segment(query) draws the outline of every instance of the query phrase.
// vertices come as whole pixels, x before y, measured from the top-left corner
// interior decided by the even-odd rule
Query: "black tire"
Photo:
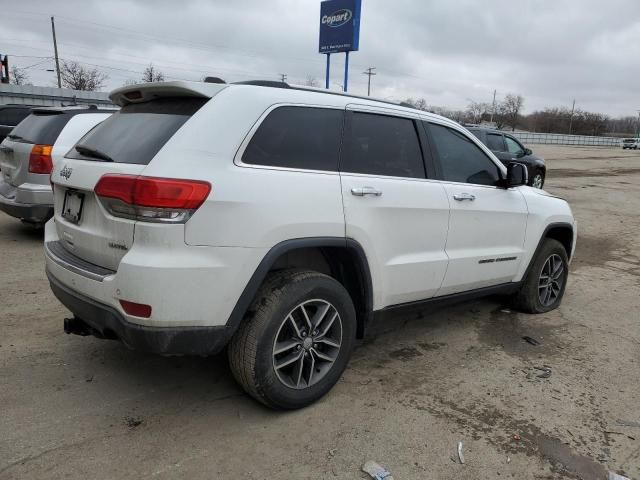
[[[355,342],[356,330],[356,317],[353,303],[346,289],[332,277],[314,271],[284,270],[269,275],[263,284],[247,315],[230,342],[228,352],[230,366],[234,376],[247,393],[269,407],[276,409],[295,409],[304,407],[314,402],[326,394],[340,378],[348,362]],[[335,359],[323,372],[320,380],[307,386],[305,382],[297,388],[286,385],[280,373],[276,372],[275,363],[276,340],[288,318],[299,306],[310,300],[321,300],[331,305],[338,314],[337,318],[340,323],[341,337],[340,347],[335,354]],[[306,346],[301,352],[315,360],[314,351],[306,351]],[[310,365],[317,365],[312,362],[306,366],[308,372]]]
[[[560,305],[566,287],[568,275],[568,260],[567,253],[561,243],[554,239],[547,238],[536,256],[530,269],[519,290],[515,295],[513,301],[514,307],[519,310],[528,313],[538,314],[547,312],[556,308]],[[543,270],[547,265],[547,261],[553,257],[557,258],[561,261],[562,269],[562,274],[559,279],[559,290],[554,299],[549,299],[550,303],[544,303],[540,296],[543,289],[540,285],[545,280],[542,280]]]

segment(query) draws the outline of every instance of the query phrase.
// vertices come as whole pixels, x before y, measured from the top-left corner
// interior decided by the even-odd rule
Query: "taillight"
[[[32,148],[29,159],[29,173],[46,174],[51,174],[53,164],[51,155],[52,149],[52,145],[43,145],[37,144]]]
[[[118,174],[108,174],[101,177],[94,189],[101,202],[112,215],[122,217],[145,221],[183,223],[201,206],[208,196],[211,190],[211,185],[204,181],[163,178]]]

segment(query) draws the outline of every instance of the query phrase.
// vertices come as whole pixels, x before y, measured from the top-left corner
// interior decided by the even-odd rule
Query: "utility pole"
[[[495,113],[496,107],[496,96],[497,90],[494,89],[493,96],[492,106],[492,110],[490,118],[490,122],[492,125],[493,121],[493,118]]]
[[[280,74],[279,74],[281,78],[281,82],[284,83],[286,83],[287,79],[287,74],[283,73],[282,73]]]
[[[51,24],[52,28],[53,40],[55,59],[57,78],[58,88],[61,88],[61,76],[60,72],[58,52],[57,45],[55,29],[54,17],[52,15],[51,18]]]
[[[372,71],[376,69],[376,67],[370,67],[366,70],[368,71],[363,72],[364,75],[368,75],[368,86],[367,95],[370,96],[371,84],[371,76],[376,75],[376,73]]]
[[[640,110],[637,110],[638,114],[638,125],[636,131],[636,138],[640,139]]]
[[[573,103],[570,117],[569,134],[572,134],[572,124],[575,108],[575,100],[574,98]]]

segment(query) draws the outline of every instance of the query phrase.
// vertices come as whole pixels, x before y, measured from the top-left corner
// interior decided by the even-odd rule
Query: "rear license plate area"
[[[84,194],[74,190],[67,190],[65,193],[62,212],[62,217],[71,223],[78,224],[81,218],[82,210],[84,199]]]

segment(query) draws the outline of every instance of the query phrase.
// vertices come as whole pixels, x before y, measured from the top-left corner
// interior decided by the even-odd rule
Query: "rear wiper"
[[[95,149],[86,146],[80,145],[76,145],[75,150],[82,155],[95,158],[100,159],[107,162],[113,162],[114,160],[107,154]]]

